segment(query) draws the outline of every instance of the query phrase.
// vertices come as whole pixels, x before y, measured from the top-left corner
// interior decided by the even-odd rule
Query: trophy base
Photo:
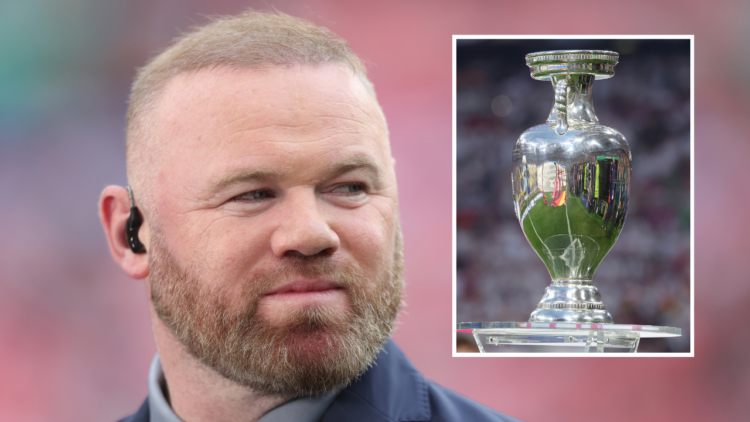
[[[613,324],[613,319],[611,315],[606,309],[537,309],[530,315],[529,322],[557,322],[580,323],[600,323]]]
[[[457,324],[457,332],[472,334],[481,353],[636,353],[641,338],[677,337],[681,335],[681,329],[672,327],[628,325],[624,324],[549,323],[525,322],[471,322]]]
[[[529,319],[530,322],[556,322],[579,323],[590,323],[613,324],[612,315],[606,310],[606,306],[602,302],[598,290],[590,280],[571,281],[567,280],[553,280],[552,284],[546,288],[545,293],[537,307],[532,313]]]

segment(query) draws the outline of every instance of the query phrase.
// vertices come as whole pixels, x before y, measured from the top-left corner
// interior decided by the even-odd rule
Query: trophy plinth
[[[620,324],[553,323],[533,322],[480,322],[476,323],[458,323],[457,332],[471,334],[474,338],[481,353],[545,351],[543,352],[582,353],[636,353],[641,338],[654,338],[677,337],[681,335],[681,329],[670,327],[648,326]]]

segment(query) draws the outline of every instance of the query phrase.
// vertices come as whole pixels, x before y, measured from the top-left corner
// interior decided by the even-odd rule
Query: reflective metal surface
[[[521,135],[514,148],[512,177],[515,211],[527,240],[548,267],[552,280],[536,310],[531,314],[530,321],[596,322],[611,323],[612,319],[592,281],[593,273],[618,238],[626,217],[631,166],[631,153],[624,136],[616,130],[599,124],[595,114],[592,99],[593,82],[597,78],[612,77],[618,54],[606,51],[562,51],[529,54],[526,58],[535,79],[550,80],[556,91],[555,103],[546,123],[531,128]],[[543,75],[533,73],[540,63],[548,65]],[[599,74],[601,63],[608,64],[607,74]]]
[[[596,79],[606,79],[614,76],[614,68],[617,63],[619,58],[619,54],[611,51],[597,50],[559,50],[533,53],[526,55],[526,62],[531,70],[531,75],[534,79],[541,80],[549,80],[552,75],[559,74],[586,74],[595,76]]]

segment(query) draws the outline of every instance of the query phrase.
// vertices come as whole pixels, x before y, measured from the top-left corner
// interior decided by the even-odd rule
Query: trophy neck
[[[585,74],[558,74],[550,77],[554,89],[558,87],[558,82],[563,81],[567,81],[567,100],[566,104],[567,112],[567,123],[572,126],[591,124],[598,124],[598,119],[595,113],[593,102],[593,84],[595,79],[595,75]],[[557,122],[558,118],[558,111],[554,105],[547,121],[548,124],[553,124]]]

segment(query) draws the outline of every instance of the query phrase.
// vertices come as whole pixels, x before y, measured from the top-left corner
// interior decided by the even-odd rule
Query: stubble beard
[[[192,271],[183,267],[175,260],[166,246],[159,230],[153,231],[149,255],[151,298],[156,313],[189,354],[227,379],[260,393],[296,396],[314,396],[346,386],[365,372],[394,329],[395,320],[400,309],[403,284],[403,257],[400,228],[396,227],[392,265],[382,269],[376,280],[367,280],[353,263],[337,261],[334,257],[317,255],[310,257],[295,254],[281,258],[274,267],[254,270],[243,285],[239,294],[213,288]],[[324,306],[312,305],[291,310],[275,318],[284,323],[273,323],[257,312],[260,297],[278,285],[301,277],[306,278],[325,278],[336,282],[347,291],[351,310],[343,315]]]

